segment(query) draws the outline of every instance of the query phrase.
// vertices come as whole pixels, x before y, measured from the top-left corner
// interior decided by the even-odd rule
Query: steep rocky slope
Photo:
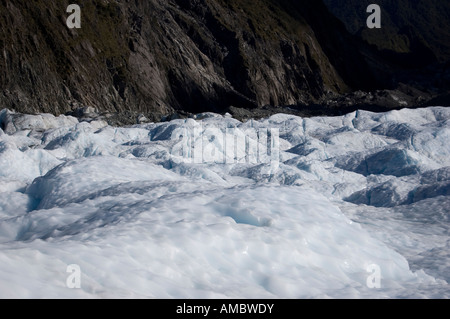
[[[375,2],[371,0],[323,0],[330,10],[343,21],[349,31],[354,34],[358,34],[361,38],[383,50],[399,53],[403,53],[403,59],[408,55],[407,62],[413,65],[430,63],[435,61],[446,62],[450,61],[450,30],[448,26],[450,22],[450,2],[439,0],[416,1],[412,0],[381,0],[375,1],[382,9],[382,28],[370,30],[366,26],[367,13],[366,8],[370,4]]]
[[[352,38],[341,23],[330,14],[321,1],[279,1],[265,0],[241,1],[204,0],[194,1],[183,0],[165,1],[160,0],[136,1],[93,0],[80,2],[82,29],[69,29],[66,25],[68,0],[46,1],[2,0],[0,4],[0,77],[1,90],[0,108],[10,108],[26,112],[38,112],[65,113],[82,106],[89,106],[102,111],[118,112],[133,111],[146,113],[156,118],[180,109],[190,112],[209,111],[222,111],[231,106],[253,108],[265,105],[283,105],[314,102],[331,92],[340,93],[373,86],[374,81]]]
[[[0,0],[0,108],[8,108],[27,113],[43,112],[80,114],[76,110],[87,107],[96,114],[104,112],[118,113],[132,123],[140,112],[151,120],[158,120],[167,115],[208,111],[221,112],[237,110],[263,115],[279,111],[278,106],[293,105],[304,114],[327,113],[323,105],[335,105],[349,100],[346,106],[352,108],[356,103],[353,92],[380,89],[393,89],[410,74],[396,73],[402,67],[350,33],[346,28],[327,8],[322,1],[294,0],[229,0],[154,0],[142,1],[92,0],[79,2],[81,9],[81,29],[69,29],[66,25],[68,0],[52,1]],[[409,97],[412,102],[433,98],[427,87]],[[365,100],[388,94],[384,93],[366,96]],[[391,99],[394,107],[404,106]],[[401,94],[415,91],[409,88]],[[435,69],[427,71],[434,76]]]
[[[421,1],[407,0],[380,0],[375,2],[381,7],[381,29],[369,29],[366,25],[366,20],[369,15],[366,11],[368,5],[374,2],[370,0],[323,0],[329,10],[345,24],[347,30],[368,46],[361,46],[361,52],[366,58],[377,77],[390,91],[375,92],[375,95],[382,98],[375,98],[375,103],[370,101],[375,96],[370,93],[364,96],[361,103],[361,94],[354,100],[353,93],[337,100],[345,105],[345,100],[350,99],[353,108],[357,107],[381,109],[384,104],[388,108],[405,106],[410,107],[440,105],[450,105],[450,41],[450,30],[448,26],[450,22],[450,2],[438,0]]]

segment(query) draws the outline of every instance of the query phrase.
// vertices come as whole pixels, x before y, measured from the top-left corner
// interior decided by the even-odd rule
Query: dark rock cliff
[[[373,82],[368,67],[360,55],[352,38],[341,23],[330,14],[321,1],[280,1],[262,0],[242,1],[202,0],[192,1],[184,0],[164,1],[160,0],[136,1],[93,0],[80,2],[81,12],[81,29],[69,29],[66,25],[68,0],[53,1],[1,0],[0,5],[0,108],[10,108],[25,112],[50,112],[56,114],[69,112],[78,107],[87,106],[110,112],[134,111],[152,114],[156,117],[181,109],[188,112],[211,111],[223,111],[231,105],[237,107],[254,108],[265,105],[284,105],[316,101],[330,92],[340,93],[371,86]]]
[[[27,113],[46,112],[57,114],[72,112],[83,107],[103,112],[129,114],[142,113],[153,121],[172,113],[212,111],[221,112],[232,109],[259,110],[263,107],[289,105],[316,107],[330,96],[334,97],[359,90],[383,89],[384,81],[392,77],[384,63],[355,37],[348,32],[343,23],[333,16],[321,1],[299,0],[229,0],[123,0],[90,0],[78,1],[81,8],[81,29],[68,29],[66,7],[76,1],[14,0],[0,0],[0,108],[8,108]]]
[[[416,66],[437,61],[447,63],[450,59],[450,30],[449,26],[450,20],[450,1],[434,0],[421,1],[413,0],[323,0],[328,7],[339,19],[343,21],[347,28],[352,34],[356,34],[367,42],[376,46],[381,50],[393,53],[402,54],[403,63]],[[367,15],[366,8],[371,2],[379,5],[381,9],[382,28],[370,30],[366,26]]]

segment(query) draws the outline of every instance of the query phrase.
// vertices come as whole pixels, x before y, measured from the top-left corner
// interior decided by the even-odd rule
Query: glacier
[[[304,118],[279,113],[264,119],[241,122],[226,115],[207,113],[184,119],[122,127],[109,126],[104,120],[80,121],[74,117],[45,114],[26,115],[5,109],[0,112],[0,298],[383,298],[450,298],[450,292],[450,107],[431,107],[377,113],[357,111],[342,116]],[[226,158],[224,145],[210,132],[277,130],[276,154],[279,162],[241,160],[196,162],[181,156],[195,145],[184,133],[199,130],[214,145],[214,159]],[[234,145],[235,154],[245,154],[249,146],[269,148],[270,138],[267,144],[250,135]],[[74,288],[67,284],[69,265],[79,265],[80,285]],[[379,271],[379,286],[369,285],[374,264]],[[190,138],[205,138],[201,133]]]

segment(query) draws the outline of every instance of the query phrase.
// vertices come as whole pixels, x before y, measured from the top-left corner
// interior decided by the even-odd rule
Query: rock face
[[[366,9],[374,0],[323,0],[330,11],[343,21],[346,27],[352,34],[356,34],[366,41],[391,54],[396,53],[400,56],[404,65],[415,66],[437,61],[447,63],[450,59],[450,30],[448,26],[450,22],[450,2],[438,0],[417,1],[413,0],[379,0],[375,2],[380,6],[382,15],[382,29],[367,29],[366,24],[367,14]]]
[[[369,29],[366,24],[368,16],[367,7],[375,1],[369,0],[325,0],[323,1],[331,12],[343,22],[347,30],[368,46],[361,46],[361,52],[365,57],[374,73],[384,85],[383,89],[390,89],[383,92],[373,92],[365,96],[363,100],[350,98],[352,105],[368,106],[372,109],[430,106],[435,105],[450,105],[450,44],[448,40],[450,36],[450,2],[437,0],[422,1],[408,0],[379,0],[375,2],[381,7],[381,29]],[[392,96],[395,98],[386,100],[386,96]],[[372,99],[375,95],[382,98]]]
[[[80,2],[81,12],[81,29],[69,29],[66,25],[68,1],[43,1],[2,0],[0,4],[0,108],[9,108],[24,112],[49,112],[55,114],[66,113],[78,108],[89,107],[101,111],[118,112],[135,111],[156,118],[180,109],[188,112],[223,111],[230,106],[252,108],[267,105],[283,105],[314,102],[331,92],[340,93],[373,87],[375,82],[367,65],[357,49],[356,44],[340,22],[330,14],[321,1],[265,0],[246,1],[202,0],[194,1],[182,0],[166,1],[160,0],[138,1],[93,0]]]
[[[81,29],[69,29],[66,25],[68,0],[54,1],[1,0],[0,8],[0,107],[27,113],[44,112],[76,115],[90,109],[100,116],[103,112],[124,114],[132,122],[142,115],[148,120],[158,120],[172,113],[225,112],[231,108],[251,110],[289,105],[316,107],[333,98],[361,90],[392,89],[392,64],[388,64],[371,48],[349,33],[342,22],[332,15],[322,1],[296,0],[255,0],[249,1],[229,0],[156,0],[136,1],[98,0],[80,1],[81,13]]]

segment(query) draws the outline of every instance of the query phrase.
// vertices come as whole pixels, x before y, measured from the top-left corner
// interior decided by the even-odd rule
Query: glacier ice
[[[341,116],[305,118],[282,114],[242,123],[228,116],[209,113],[163,123],[140,124],[128,127],[110,127],[104,121],[82,122],[69,116],[23,115],[7,110],[0,111],[0,298],[329,298],[450,298],[449,277],[450,147],[450,108],[431,107],[382,113],[358,111]],[[242,132],[276,129],[280,139],[276,145],[280,163],[247,161],[215,163],[210,161],[199,163],[174,156],[184,133],[197,128],[211,132],[237,129]],[[67,265],[80,265],[81,289],[71,289],[66,285]],[[249,134],[241,143],[234,143],[234,151],[244,154],[251,147],[271,148]],[[381,288],[372,288],[367,285],[371,265],[377,265],[381,272]],[[187,152],[195,143],[182,144]],[[215,157],[227,148],[215,148]]]

